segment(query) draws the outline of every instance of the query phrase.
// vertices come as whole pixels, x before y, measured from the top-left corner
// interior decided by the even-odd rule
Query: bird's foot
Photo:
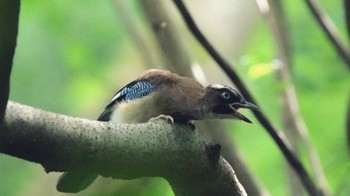
[[[151,118],[151,120],[155,120],[160,119],[166,120],[168,124],[173,124],[174,123],[174,119],[169,115],[166,115],[162,114],[156,117]]]

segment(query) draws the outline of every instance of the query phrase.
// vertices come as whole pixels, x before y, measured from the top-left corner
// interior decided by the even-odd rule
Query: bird
[[[191,78],[181,76],[166,70],[151,69],[144,72],[140,77],[126,85],[116,93],[100,115],[97,120],[114,123],[144,123],[153,118],[160,116],[166,116],[174,123],[190,123],[194,120],[217,119],[236,119],[244,121],[248,123],[252,123],[249,119],[242,114],[238,112],[238,109],[243,108],[254,110],[259,110],[256,105],[245,100],[243,96],[236,90],[228,86],[219,84],[212,84],[204,87],[198,82]],[[74,171],[70,171],[62,174],[58,181],[56,188],[59,192],[75,193],[85,189],[99,176],[97,174]]]

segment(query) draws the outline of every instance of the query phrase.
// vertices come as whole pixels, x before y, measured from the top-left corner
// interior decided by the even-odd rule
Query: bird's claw
[[[156,117],[153,117],[152,120],[162,119],[167,121],[168,124],[173,124],[174,122],[174,120],[171,116],[162,114]]]

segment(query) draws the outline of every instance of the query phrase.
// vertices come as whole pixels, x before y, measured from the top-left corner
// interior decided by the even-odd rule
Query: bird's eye
[[[230,93],[225,91],[224,90],[221,94],[221,98],[222,97],[225,99],[230,99],[231,97]]]

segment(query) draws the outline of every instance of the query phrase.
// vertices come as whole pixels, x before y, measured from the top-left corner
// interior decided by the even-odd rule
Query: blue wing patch
[[[109,121],[112,112],[112,108],[114,105],[123,101],[127,101],[137,99],[146,96],[155,90],[156,90],[156,86],[146,81],[134,81],[130,83],[117,92],[115,96],[112,98],[111,102],[107,105],[105,109],[99,117],[98,120],[101,121]]]
[[[140,98],[145,96],[149,94],[155,90],[156,88],[156,86],[146,81],[134,81],[123,88],[113,97],[112,102],[115,101],[119,102],[123,101],[127,101]]]

